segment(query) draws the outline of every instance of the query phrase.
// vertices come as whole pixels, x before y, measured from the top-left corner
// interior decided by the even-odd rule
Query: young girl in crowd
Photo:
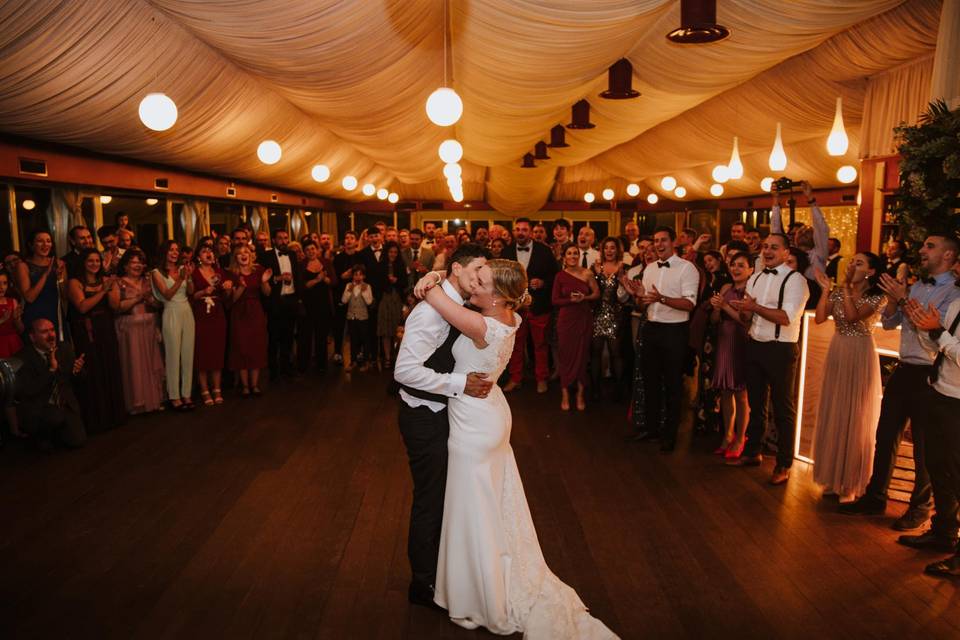
[[[24,346],[19,336],[24,333],[24,325],[22,320],[23,306],[16,298],[7,295],[11,284],[8,272],[0,271],[0,358],[10,358]],[[12,404],[5,408],[5,416],[11,433],[14,437],[22,438],[27,436],[20,431],[15,408]]]
[[[750,256],[744,252],[730,255],[728,269],[732,282],[725,285],[711,297],[712,321],[718,326],[711,387],[721,394],[721,410],[724,437],[720,446],[714,453],[732,459],[739,458],[744,448],[750,408],[748,404],[744,365],[747,342],[747,327],[741,320],[739,312],[731,306],[732,301],[743,299],[747,283],[754,271]]]
[[[110,303],[114,312],[126,409],[128,413],[135,414],[161,410],[164,398],[164,363],[160,347],[160,331],[156,316],[160,305],[154,297],[151,284],[145,275],[147,264],[146,255],[139,249],[133,246],[120,258],[117,269],[119,285],[112,289]]]
[[[165,355],[167,392],[172,408],[176,410],[193,410],[192,391],[195,338],[195,324],[189,298],[193,291],[192,273],[195,265],[191,262],[181,263],[180,244],[173,240],[167,240],[160,247],[160,265],[151,273],[151,280],[156,298],[163,304],[162,329]]]
[[[370,285],[365,282],[365,268],[361,265],[355,265],[352,271],[352,281],[346,287],[343,294],[342,301],[346,306],[346,316],[350,338],[351,354],[351,364],[344,369],[350,371],[355,367],[357,362],[361,362],[360,371],[366,371],[369,367],[369,363],[363,359],[365,354],[368,361],[375,352],[376,346],[367,344],[369,317],[368,307],[373,304],[373,294]]]
[[[230,311],[229,369],[239,372],[243,398],[262,395],[259,386],[259,371],[267,365],[267,320],[260,296],[269,297],[271,290],[270,282],[273,275],[272,270],[255,264],[252,250],[246,245],[235,247],[230,276],[232,283],[232,303]]]
[[[822,272],[817,271],[816,276],[823,293],[816,308],[816,323],[824,323],[832,314],[836,325],[824,366],[814,445],[814,481],[825,487],[825,494],[839,494],[841,503],[851,502],[863,493],[872,473],[873,453],[882,392],[879,363],[873,338],[874,318],[886,298],[878,284],[883,265],[879,257],[872,253],[858,253],[850,260],[844,285],[833,288],[833,281]]]

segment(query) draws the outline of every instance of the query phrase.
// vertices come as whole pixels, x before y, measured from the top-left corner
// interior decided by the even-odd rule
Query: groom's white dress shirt
[[[394,375],[395,380],[402,385],[428,392],[454,398],[463,396],[466,381],[466,374],[462,373],[441,374],[434,371],[423,364],[445,342],[451,327],[432,306],[424,301],[415,306],[405,322],[404,336],[395,362]],[[411,407],[425,406],[435,412],[441,412],[447,406],[439,402],[414,397],[401,389],[400,394],[403,401]],[[464,304],[462,297],[446,279],[441,286],[447,295],[459,304]]]

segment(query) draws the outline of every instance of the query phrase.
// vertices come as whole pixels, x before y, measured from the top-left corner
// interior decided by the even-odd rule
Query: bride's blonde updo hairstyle
[[[493,259],[486,262],[492,273],[494,291],[503,299],[508,307],[513,310],[518,310],[531,303],[531,298],[527,289],[528,281],[525,270],[519,262],[506,259]]]

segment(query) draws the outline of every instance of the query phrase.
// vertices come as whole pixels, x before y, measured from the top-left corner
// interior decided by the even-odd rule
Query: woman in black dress
[[[319,372],[325,372],[327,364],[327,343],[331,325],[333,309],[331,296],[334,274],[328,272],[321,257],[319,246],[311,240],[306,240],[303,244],[305,259],[300,274],[302,280],[298,288],[301,292],[305,314],[301,321],[298,333],[298,369],[304,374],[309,368],[312,353],[315,357],[316,367]]]

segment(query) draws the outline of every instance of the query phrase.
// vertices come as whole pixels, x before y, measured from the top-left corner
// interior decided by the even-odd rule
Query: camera
[[[797,187],[801,186],[802,182],[793,180],[787,177],[781,177],[773,182],[772,186],[773,190],[780,191],[787,191]]]

